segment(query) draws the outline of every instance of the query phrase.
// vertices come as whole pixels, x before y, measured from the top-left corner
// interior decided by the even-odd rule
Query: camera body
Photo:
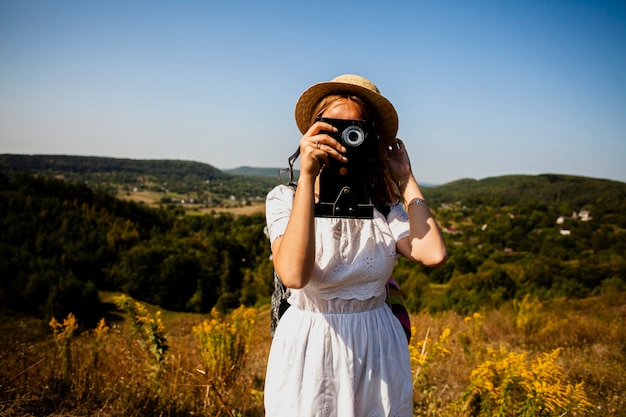
[[[346,149],[347,162],[343,163],[330,157],[329,165],[323,168],[320,174],[320,187],[319,200],[315,206],[315,216],[320,217],[373,218],[373,205],[371,200],[370,183],[371,173],[378,169],[378,155],[379,137],[373,122],[360,120],[350,120],[322,118],[316,120],[327,122],[337,128],[337,132],[322,131],[343,144]]]

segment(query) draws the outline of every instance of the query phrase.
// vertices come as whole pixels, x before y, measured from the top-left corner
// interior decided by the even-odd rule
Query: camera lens
[[[359,146],[365,141],[365,136],[364,132],[360,127],[356,126],[351,126],[347,128],[342,132],[342,138],[344,143],[350,146],[355,147]]]

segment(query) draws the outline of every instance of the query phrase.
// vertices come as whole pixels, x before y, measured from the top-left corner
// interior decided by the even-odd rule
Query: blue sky
[[[511,174],[560,173],[626,181],[626,2],[622,1],[354,1],[70,1],[0,0],[0,153],[89,155],[139,159],[179,159],[203,162],[225,169],[241,166],[282,167],[301,139],[292,114],[297,97],[310,85],[346,72],[368,76],[395,106],[400,118],[399,136],[407,143],[417,181],[434,183]]]

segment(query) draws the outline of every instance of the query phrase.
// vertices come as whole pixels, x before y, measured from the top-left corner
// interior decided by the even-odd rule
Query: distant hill
[[[143,160],[82,156],[56,155],[21,155],[1,154],[0,159],[0,171],[9,175],[19,173],[35,174],[50,177],[62,178],[70,182],[88,183],[91,187],[102,188],[115,194],[130,192],[139,189],[163,194],[163,198],[168,199],[173,194],[179,197],[183,196],[214,205],[233,198],[238,201],[261,199],[279,182],[277,177],[271,179],[266,176],[243,175],[224,172],[211,165],[193,161],[171,160]]]
[[[177,160],[141,160],[104,157],[57,155],[22,155],[2,154],[0,158],[0,170],[9,171],[55,174],[73,177],[74,175],[111,174],[135,174],[179,178],[193,176],[208,180],[227,179],[231,176],[210,165],[197,162]]]
[[[59,178],[72,182],[88,183],[93,187],[99,187],[115,194],[131,192],[135,189],[143,189],[162,194],[165,201],[174,194],[180,197],[187,196],[215,205],[234,199],[238,201],[262,201],[269,190],[281,182],[278,176],[279,168],[265,168],[244,166],[233,169],[220,170],[211,165],[193,161],[171,160],[144,160],[62,155],[21,155],[1,154],[0,159],[0,171],[6,174],[27,173]],[[626,201],[626,183],[608,180],[555,174],[538,175],[510,175],[480,179],[462,179],[441,185],[422,183],[422,188],[428,188],[426,195],[430,202],[437,204],[461,201],[465,204],[492,206],[523,205],[529,202],[555,203],[578,208],[591,204],[604,205],[608,208],[621,207],[621,202]]]
[[[448,202],[461,201],[465,204],[493,206],[522,205],[532,202],[541,202],[547,204],[562,204],[578,207],[593,203],[609,206],[623,206],[622,202],[626,201],[626,183],[609,180],[556,174],[543,174],[534,176],[528,175],[511,175],[487,178],[479,180],[471,179],[462,179],[431,188],[427,193],[429,200],[440,202]]]
[[[237,168],[229,169],[225,169],[221,171],[223,172],[235,175],[243,175],[261,177],[265,177],[278,178],[279,172],[282,170],[279,168],[266,168],[258,167],[242,166]],[[298,169],[294,171],[296,178],[299,173]]]

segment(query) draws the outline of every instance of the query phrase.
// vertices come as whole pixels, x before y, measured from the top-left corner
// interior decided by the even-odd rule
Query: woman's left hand
[[[411,163],[402,139],[397,138],[383,151],[386,160],[386,164],[394,181],[399,185],[406,182],[412,174]]]

